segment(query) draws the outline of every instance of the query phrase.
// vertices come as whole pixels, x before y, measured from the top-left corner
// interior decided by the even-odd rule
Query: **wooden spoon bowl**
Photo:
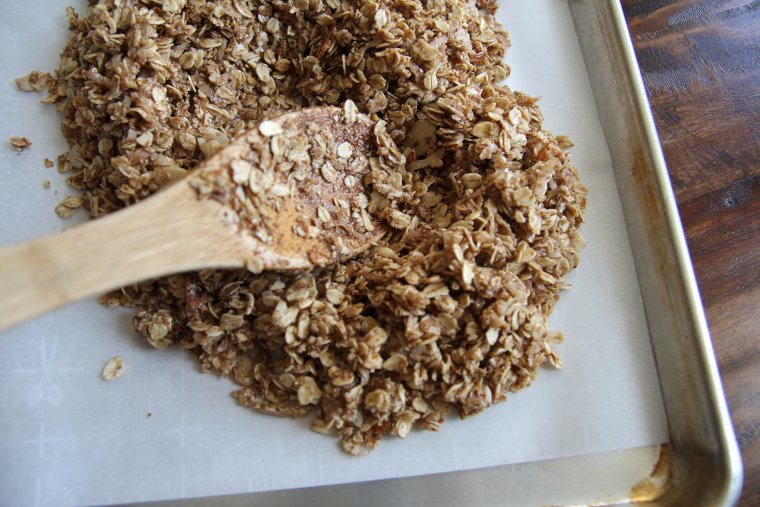
[[[372,167],[375,148],[373,124],[367,117],[347,108],[326,107],[305,109],[262,122],[232,142],[180,180],[139,204],[70,230],[0,250],[0,284],[3,309],[0,313],[0,330],[76,300],[147,279],[180,272],[211,268],[246,268],[256,273],[266,270],[297,270],[328,266],[357,255],[377,242],[386,229],[366,212],[369,199],[364,182]]]

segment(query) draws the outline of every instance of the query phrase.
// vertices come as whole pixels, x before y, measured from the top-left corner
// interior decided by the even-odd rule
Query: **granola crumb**
[[[54,163],[53,161],[47,158],[45,158],[44,161],[44,166],[47,168],[53,168],[55,164]]]
[[[15,84],[18,90],[26,92],[41,92],[53,85],[55,81],[52,75],[48,73],[39,71],[33,71],[25,76],[15,79]]]
[[[81,196],[68,196],[55,207],[55,211],[57,215],[61,218],[68,218],[72,216],[76,213],[77,209],[81,207],[84,203],[84,198]]]
[[[10,145],[19,153],[24,150],[30,147],[33,143],[28,138],[20,136],[12,136],[9,140]]]
[[[124,364],[122,358],[119,356],[115,356],[108,361],[104,366],[101,373],[101,378],[106,381],[110,381],[114,380],[123,374],[124,370]]]
[[[50,189],[51,187],[51,181],[49,180],[44,180],[42,183],[43,188],[46,189]]]

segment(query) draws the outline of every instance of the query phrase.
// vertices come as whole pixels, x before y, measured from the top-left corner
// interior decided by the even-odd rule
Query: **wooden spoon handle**
[[[209,267],[240,267],[246,254],[233,246],[239,242],[230,227],[223,227],[220,216],[222,208],[217,202],[209,200],[198,201],[186,184],[180,183],[137,205],[62,233],[41,238],[0,250],[0,291],[2,298],[0,313],[0,331],[38,315],[74,301],[157,276]],[[219,248],[209,248],[209,241],[218,244]]]

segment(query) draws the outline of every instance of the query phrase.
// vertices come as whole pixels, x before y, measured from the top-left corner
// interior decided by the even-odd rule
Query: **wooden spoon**
[[[333,107],[304,109],[262,122],[238,138],[180,180],[139,204],[70,230],[0,250],[1,330],[71,302],[147,279],[180,272],[212,268],[246,268],[256,273],[266,270],[295,270],[326,266],[355,256],[377,242],[385,229],[367,214],[368,199],[364,183],[375,146],[372,122],[364,115]]]

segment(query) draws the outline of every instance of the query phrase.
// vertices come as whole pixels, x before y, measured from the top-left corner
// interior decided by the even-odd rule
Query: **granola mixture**
[[[108,304],[135,307],[134,327],[156,348],[176,344],[195,353],[204,369],[232,377],[242,387],[233,394],[241,404],[272,415],[313,416],[314,431],[337,434],[344,450],[356,456],[371,451],[383,435],[407,436],[413,427],[436,431],[452,408],[462,417],[472,416],[529,384],[544,361],[560,366],[552,347],[562,336],[547,329],[547,319],[584,242],[578,232],[587,192],[567,158],[568,141],[544,131],[536,100],[499,84],[510,72],[503,60],[509,36],[493,19],[494,0],[91,0],[83,18],[69,10],[71,37],[51,82],[49,99],[65,115],[62,128],[71,150],[59,159],[59,170],[71,173],[68,181],[82,192],[84,207],[96,218],[151,195],[263,119],[306,106],[355,104],[359,110],[384,123],[388,141],[397,146],[394,164],[374,167],[366,183],[371,189],[367,211],[391,230],[378,246],[355,259],[330,268],[294,274],[209,270],[145,282],[104,297]],[[19,85],[32,89],[46,78],[38,76]]]

